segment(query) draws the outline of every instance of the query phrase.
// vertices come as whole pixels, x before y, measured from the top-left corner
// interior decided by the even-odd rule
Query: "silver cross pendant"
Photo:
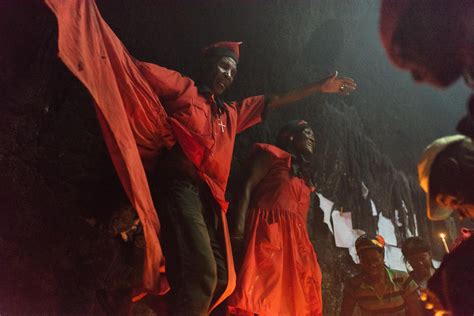
[[[221,132],[224,133],[226,125],[224,125],[221,119],[222,118],[218,118],[218,125],[221,129]]]

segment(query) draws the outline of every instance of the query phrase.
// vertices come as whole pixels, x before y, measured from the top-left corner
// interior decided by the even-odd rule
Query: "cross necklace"
[[[224,133],[226,125],[224,125],[220,117],[218,119],[218,125],[221,129],[221,132]]]
[[[225,132],[225,128],[226,126],[222,121],[221,116],[223,113],[223,112],[219,107],[218,109],[218,123],[217,125],[221,128],[221,132],[223,133]]]

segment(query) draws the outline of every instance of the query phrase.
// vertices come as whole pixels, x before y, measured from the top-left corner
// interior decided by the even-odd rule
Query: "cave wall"
[[[354,226],[374,232],[376,223],[370,212],[370,206],[361,194],[361,181],[365,183],[378,209],[387,217],[395,220],[395,209],[401,210],[401,199],[405,202],[409,214],[417,214],[419,234],[430,236],[438,230],[453,227],[452,222],[433,225],[426,220],[423,209],[424,199],[416,184],[415,167],[417,158],[424,146],[436,137],[453,132],[455,123],[463,112],[467,92],[460,85],[443,92],[414,84],[408,76],[395,70],[386,60],[377,36],[378,3],[374,1],[279,1],[198,1],[105,0],[97,2],[104,17],[136,58],[157,63],[193,77],[199,65],[198,56],[202,46],[221,40],[244,41],[238,77],[233,88],[226,97],[232,99],[255,94],[273,94],[320,79],[336,70],[357,80],[359,90],[350,97],[328,96],[310,97],[291,108],[270,114],[265,123],[244,133],[237,139],[229,192],[231,199],[253,142],[273,141],[275,130],[289,119],[304,118],[314,127],[317,139],[317,185],[319,192],[353,214]],[[95,298],[95,290],[129,285],[136,272],[135,253],[139,247],[121,242],[115,235],[131,213],[105,148],[89,94],[56,57],[56,20],[40,1],[6,1],[0,2],[0,187],[2,221],[0,225],[0,314],[100,314]],[[326,313],[331,316],[339,307],[343,280],[356,269],[346,251],[335,247],[332,236],[320,219],[320,214],[313,214],[309,225],[324,275],[323,291]],[[414,229],[413,217],[408,217],[396,231],[400,242],[405,236],[406,227]],[[433,240],[434,250],[440,253],[439,245]]]

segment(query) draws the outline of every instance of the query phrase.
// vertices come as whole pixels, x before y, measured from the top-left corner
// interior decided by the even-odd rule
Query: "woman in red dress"
[[[322,315],[321,273],[316,254],[310,241],[306,227],[306,222],[311,193],[314,189],[310,164],[306,157],[313,154],[315,143],[314,133],[306,121],[299,120],[289,122],[280,130],[277,141],[278,147],[270,144],[256,144],[241,196],[237,206],[237,217],[234,232],[234,238],[243,238],[245,233],[245,249],[243,261],[237,281],[237,286],[229,301],[229,309],[231,313],[239,315],[289,315],[293,316]]]

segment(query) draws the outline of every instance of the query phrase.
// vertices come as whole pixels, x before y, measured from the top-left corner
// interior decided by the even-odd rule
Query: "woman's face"
[[[306,128],[296,135],[293,141],[293,147],[296,153],[299,154],[313,154],[315,146],[315,138],[313,130],[309,127],[306,127]]]
[[[432,265],[432,257],[430,253],[428,252],[419,252],[421,253],[412,254],[408,256],[406,258],[408,262],[414,270],[416,272],[423,274],[427,274],[431,271]]]

